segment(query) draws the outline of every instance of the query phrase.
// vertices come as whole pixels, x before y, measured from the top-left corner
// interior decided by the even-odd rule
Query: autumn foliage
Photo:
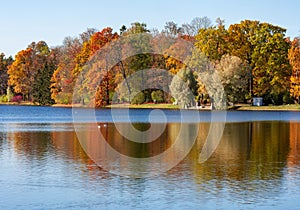
[[[277,104],[296,102],[300,103],[300,41],[298,37],[291,41],[285,35],[286,29],[267,23],[262,23],[258,21],[246,20],[226,27],[223,20],[218,19],[215,25],[206,17],[194,19],[191,23],[187,23],[179,26],[173,22],[167,22],[163,30],[150,32],[145,23],[132,23],[130,27],[122,26],[119,33],[114,32],[112,28],[107,27],[99,31],[95,29],[89,29],[78,36],[65,38],[61,46],[51,48],[43,41],[33,42],[25,49],[21,50],[15,55],[15,59],[5,58],[4,54],[0,54],[0,95],[6,95],[8,90],[28,101],[43,105],[56,103],[63,104],[79,103],[99,107],[103,107],[110,104],[119,83],[137,71],[149,68],[166,69],[172,74],[182,77],[194,94],[194,99],[207,94],[205,86],[192,70],[189,70],[186,64],[169,55],[176,54],[183,58],[187,47],[182,40],[188,41],[206,56],[219,74],[227,95],[227,100],[232,103],[243,102],[250,102],[252,97],[258,96],[263,97],[266,103]],[[121,61],[111,67],[109,58],[103,60],[99,68],[93,68],[85,78],[79,78],[85,67],[100,50],[108,50],[107,45],[125,36],[129,37],[127,46],[143,52],[148,52],[152,49],[159,51],[164,49],[161,55],[148,53],[136,55]],[[153,95],[157,94],[157,89],[143,90],[144,101],[153,101]],[[140,40],[131,40],[129,35],[143,33],[149,34]],[[73,97],[75,82],[81,81],[78,97]],[[165,82],[163,77],[156,76],[155,81],[144,81],[149,83]],[[119,95],[118,101],[131,102],[131,98]],[[171,101],[170,97],[160,94],[160,101]],[[172,86],[177,87],[177,95],[183,94],[174,80]],[[134,92],[134,85],[127,83],[129,93]],[[92,98],[86,97],[86,92],[94,91]],[[119,55],[126,54],[126,49],[120,49]],[[168,43],[169,37],[176,41],[173,43]],[[95,90],[89,90],[95,86]]]
[[[290,78],[291,86],[290,85],[290,90],[291,96],[297,100],[297,103],[300,103],[300,39],[298,38],[297,38],[293,40],[291,44],[292,45],[289,51],[289,53],[288,55],[290,63],[292,67],[292,74]]]

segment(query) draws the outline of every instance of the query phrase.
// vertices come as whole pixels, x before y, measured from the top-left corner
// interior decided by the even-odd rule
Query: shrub
[[[173,105],[176,101],[177,102],[175,98],[173,97],[171,97],[170,101]]]
[[[58,94],[56,98],[56,103],[61,104],[71,104],[72,102],[72,96],[74,96],[70,93],[64,93],[62,92]]]
[[[145,96],[145,102],[147,103],[151,101],[152,99],[151,95],[151,91],[148,89],[146,90],[143,91],[143,92]]]
[[[136,94],[131,101],[131,104],[141,104],[145,102],[145,94],[142,92],[140,92]]]
[[[2,95],[1,97],[0,95],[0,102],[6,103],[7,101],[8,103],[8,99],[6,95]]]
[[[288,104],[294,103],[293,102],[293,101],[289,93],[287,91],[285,94],[284,92],[283,99],[283,103]]]
[[[154,90],[151,94],[151,97],[154,102],[160,103],[164,102],[164,95],[163,91],[159,90],[155,91]]]
[[[13,97],[11,101],[11,102],[15,102],[20,103],[23,99],[24,98],[20,95],[17,95]]]

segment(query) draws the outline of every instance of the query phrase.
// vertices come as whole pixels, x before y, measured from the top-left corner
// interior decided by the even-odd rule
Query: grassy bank
[[[237,105],[228,107],[228,110],[249,111],[253,110],[254,111],[260,111],[258,110],[265,111],[300,111],[300,105],[295,104],[287,105],[280,105],[274,106],[276,105],[268,106],[252,106],[248,104],[239,104]],[[116,104],[107,106],[104,108],[130,108],[134,109],[136,108],[145,109],[149,108],[150,109],[179,109],[178,105],[176,105],[165,103],[153,104],[155,103],[147,103],[139,105],[129,104]],[[31,106],[33,106],[37,105],[31,102],[26,102],[16,103],[10,102],[8,103],[0,103],[0,104],[7,105]],[[73,107],[72,104],[54,104],[53,107],[64,107],[69,108]],[[199,109],[202,110],[209,110],[209,107],[205,107],[204,109]],[[77,104],[79,105],[74,105],[77,107],[81,107],[81,105]]]
[[[115,104],[107,106],[106,108],[147,108],[154,109],[152,108],[161,109],[179,109],[178,105],[169,104],[165,103],[153,104],[155,103],[147,103],[138,105],[130,104]]]
[[[280,105],[274,106],[276,105],[268,106],[252,106],[248,104],[239,104],[235,106],[230,106],[229,105],[228,110],[249,111],[253,110],[254,111],[260,111],[258,110],[265,111],[300,111],[300,105],[293,104],[291,105]],[[142,109],[146,108],[153,109],[179,109],[178,105],[169,104],[165,103],[156,104],[152,103],[147,103],[138,105],[128,104],[116,104],[107,106],[104,108],[131,108],[133,109],[138,108]],[[210,110],[210,106],[206,106],[205,108],[198,110]]]
[[[294,104],[290,104],[286,105],[278,105],[260,106],[242,105],[237,105],[233,107],[229,107],[234,110],[245,111],[252,111],[250,110],[256,111],[254,110],[260,111],[258,110],[267,111],[300,111],[300,105]]]
[[[11,105],[26,106],[36,106],[38,105],[31,102],[19,102],[21,103],[15,102],[0,102],[0,105]]]

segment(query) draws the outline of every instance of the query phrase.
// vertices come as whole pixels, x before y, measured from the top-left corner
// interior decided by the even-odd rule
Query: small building
[[[263,98],[261,97],[253,97],[253,104],[251,105],[256,106],[262,106],[263,104]]]

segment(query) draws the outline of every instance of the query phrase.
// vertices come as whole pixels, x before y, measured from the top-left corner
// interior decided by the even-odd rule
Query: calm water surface
[[[97,166],[84,152],[78,140],[74,129],[71,108],[0,106],[0,209],[152,209],[299,209],[300,191],[300,112],[228,112],[226,125],[222,139],[217,149],[209,160],[202,164],[198,163],[198,155],[201,150],[210,126],[209,120],[210,112],[201,112],[200,117],[203,121],[197,123],[199,133],[194,146],[188,156],[175,167],[161,176],[146,178],[128,178],[112,174]],[[170,146],[180,127],[178,111],[165,111],[169,121],[163,134],[155,141],[148,145],[131,143],[119,134],[111,118],[109,110],[97,111],[97,119],[101,128],[101,133],[107,137],[109,143],[121,153],[134,157],[145,157],[158,154]],[[147,130],[150,125],[146,121],[149,110],[133,110],[130,117],[135,121],[134,126],[140,130]],[[189,112],[192,116],[196,112]],[[129,126],[124,121],[124,126]]]

